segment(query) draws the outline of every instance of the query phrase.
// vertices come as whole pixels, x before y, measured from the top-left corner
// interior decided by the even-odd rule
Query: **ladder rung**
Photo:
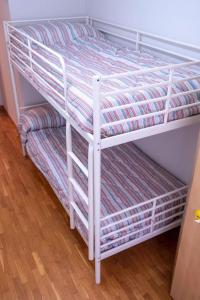
[[[74,210],[75,210],[82,222],[85,226],[88,231],[89,228],[88,222],[87,220],[79,208],[75,202],[72,202],[71,204]]]
[[[79,159],[73,152],[68,152],[68,153],[73,161],[77,164],[87,178],[88,178],[88,171],[87,169]]]
[[[76,192],[80,195],[87,205],[88,205],[88,198],[84,191],[83,190],[80,186],[76,181],[75,179],[71,178],[69,179],[74,188]]]

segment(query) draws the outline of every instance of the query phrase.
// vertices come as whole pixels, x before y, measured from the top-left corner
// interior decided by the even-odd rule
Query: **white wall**
[[[10,14],[12,19],[32,19],[57,17],[62,16],[60,17],[75,15],[85,15],[86,13],[86,0],[36,0],[32,1],[22,0],[9,0],[10,10]]]
[[[178,40],[200,45],[200,33],[199,35],[200,21],[199,15],[200,7],[200,0],[194,0],[187,1],[179,0],[123,0],[103,0],[99,1],[95,0],[87,0],[87,9],[88,15],[130,27],[135,28],[154,33]],[[199,126],[194,126],[185,128],[156,136],[142,140],[136,143],[153,158],[184,181],[189,182],[192,175],[196,144],[199,131]]]
[[[87,11],[89,15],[111,21],[128,26],[150,32],[155,33],[180,40],[200,45],[200,36],[199,32],[200,22],[199,14],[200,8],[200,1],[198,0],[156,0],[100,0],[87,0]]]
[[[144,139],[136,142],[139,147],[151,157],[179,178],[183,180],[184,182],[189,183],[191,179],[193,173],[193,169],[195,160],[196,148],[200,128],[198,124],[194,126],[188,127],[172,131]]]

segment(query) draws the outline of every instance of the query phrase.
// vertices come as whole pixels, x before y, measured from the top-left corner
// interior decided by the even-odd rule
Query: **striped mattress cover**
[[[102,37],[98,39],[94,37],[86,37],[77,38],[70,44],[66,46],[56,45],[48,46],[63,56],[67,72],[66,76],[69,82],[68,97],[67,107],[70,115],[81,128],[86,131],[92,133],[93,129],[93,103],[92,80],[93,75],[108,75],[168,65],[171,61],[168,59],[162,59],[153,55],[143,52],[137,52],[129,48],[123,48],[109,41]],[[167,84],[163,87],[156,87],[146,89],[142,88],[136,92],[128,93],[123,93],[117,96],[102,97],[101,109],[139,102],[145,100],[162,97],[167,95]],[[123,79],[116,79],[108,80],[102,83],[102,92],[109,92],[124,88],[136,87],[142,85],[157,83],[168,80],[169,71],[161,71],[145,75],[124,77]],[[158,112],[164,109],[165,105],[165,100],[160,100],[155,103],[141,105],[102,114],[101,118],[102,124],[113,122],[150,113]],[[102,129],[102,136],[110,136],[125,133],[165,122],[163,113],[140,120],[131,121],[121,124],[111,125]],[[16,53],[16,49],[12,50],[18,55],[12,57],[25,72],[26,78],[33,84],[35,88],[49,95],[65,110],[65,105],[64,100],[47,86],[43,85],[24,64],[26,60],[20,53]],[[172,94],[200,89],[200,78],[193,79],[175,83],[172,88]],[[199,103],[200,95],[198,93],[171,98],[170,108],[175,108],[186,104]],[[168,120],[169,121],[185,118],[200,113],[200,106],[198,105],[169,113]],[[44,79],[57,91],[63,94],[63,88],[56,82],[45,74],[42,69],[34,65],[33,70]],[[176,80],[181,80],[189,76],[196,76],[200,74],[200,69],[187,69],[183,68],[173,74]],[[38,64],[46,69],[57,78],[61,79],[62,75],[54,70],[35,55],[32,56]],[[45,57],[56,65],[60,67],[58,59],[51,55],[41,48],[37,47],[36,51]]]
[[[66,122],[66,121],[50,104],[46,103],[41,103],[43,104],[30,108],[29,108],[21,112],[19,122],[19,131],[21,139],[22,144],[26,144],[28,137],[28,133],[32,131],[36,131],[42,129],[53,128],[57,128],[65,126]]]
[[[141,204],[145,201],[174,190],[185,186],[183,183],[151,159],[131,142],[127,144],[107,149],[102,152],[102,192],[101,213],[102,217],[117,212],[134,205]],[[29,131],[27,135],[27,139],[26,147],[28,154],[36,166],[44,175],[52,187],[62,204],[68,211],[69,205],[68,198],[67,175],[66,148],[65,127],[56,127]],[[150,204],[145,204],[139,208],[133,209],[129,212],[117,216],[103,222],[102,226],[110,224],[126,216],[131,218],[123,223],[111,226],[109,229],[102,230],[102,234],[114,233],[108,238],[103,239],[102,244],[127,234],[127,230],[115,234],[114,231],[121,229],[126,226],[150,217],[147,213],[139,217],[133,215],[152,207]],[[73,150],[84,164],[87,165],[87,144],[78,133],[73,132]],[[148,233],[145,228],[149,225],[149,221],[145,221],[145,223],[135,226],[134,230],[129,228],[128,233],[133,232],[131,237],[122,240],[114,244],[105,247],[104,251]],[[83,190],[87,193],[87,182],[85,177],[81,172],[78,167],[74,166],[74,176],[79,183]],[[172,213],[180,212],[183,207],[163,214],[168,217],[168,221],[165,221],[157,226],[157,230],[177,219],[178,220],[180,216],[170,218]],[[76,216],[76,224],[77,228],[85,240],[87,240],[87,231]],[[76,202],[83,213],[87,218],[87,209],[80,200],[77,194],[75,194]],[[173,196],[164,197],[159,203],[163,203],[168,200],[183,195],[183,191],[175,193]],[[184,197],[176,201],[173,205],[186,202]],[[173,204],[166,204],[162,211],[172,207]],[[145,229],[137,235],[134,232],[143,228]],[[163,220],[161,215],[158,220]]]

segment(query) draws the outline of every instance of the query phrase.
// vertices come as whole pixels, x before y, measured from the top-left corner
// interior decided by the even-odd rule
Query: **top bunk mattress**
[[[95,34],[89,35],[78,36],[69,43],[63,45],[60,43],[51,43],[48,47],[62,56],[64,60],[66,72],[65,76],[69,84],[68,89],[67,109],[70,115],[77,124],[85,131],[93,133],[93,108],[94,102],[93,98],[92,79],[94,75],[109,75],[140,70],[146,70],[152,68],[166,66],[172,62],[168,59],[164,59],[145,52],[137,52],[130,48],[123,48],[108,40],[102,35],[97,36]],[[165,109],[166,100],[159,99],[166,96],[168,91],[169,70],[163,70],[146,74],[127,76],[103,81],[101,85],[101,92],[104,93],[114,92],[120,89],[126,89],[140,86],[141,88],[133,92],[123,92],[114,96],[102,96],[101,103],[101,109],[108,109],[101,115],[102,129],[102,136],[110,136],[124,133],[155,125],[164,123],[164,113],[161,111]],[[36,63],[31,66],[27,58],[14,47],[11,52],[11,57],[24,75],[34,86],[38,91],[50,97],[64,110],[66,106],[63,95],[64,91],[63,87],[59,83],[62,79],[63,74],[56,70],[43,60],[41,56],[59,68],[60,63],[57,57],[53,54],[38,46],[33,45],[34,51],[38,53],[32,55]],[[174,72],[175,82],[172,87],[172,97],[169,105],[169,109],[177,108],[177,110],[169,112],[168,121],[176,120],[188,117],[200,113],[199,101],[200,97],[198,89],[200,90],[199,68],[184,68]],[[140,103],[141,101],[154,99],[158,99],[156,102],[137,105],[130,107],[130,104]],[[158,84],[158,86],[149,88],[143,87],[148,84]],[[151,115],[140,120],[140,116],[153,113],[156,115]],[[120,124],[116,122],[123,120],[137,118]],[[184,91],[186,94],[179,96],[173,96]],[[185,108],[181,108],[181,106],[190,104],[190,107]],[[119,108],[123,105],[127,105],[127,108]],[[115,110],[111,111],[109,109],[119,107]],[[189,94],[194,90],[198,92]],[[159,83],[164,83],[160,87]],[[111,123],[110,125],[106,126],[107,123]],[[47,74],[44,70],[48,71],[48,76]],[[187,77],[193,78],[188,80]]]

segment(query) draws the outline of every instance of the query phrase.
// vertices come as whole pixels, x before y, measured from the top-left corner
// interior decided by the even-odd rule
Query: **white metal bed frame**
[[[192,104],[180,106],[177,108],[169,108],[169,102],[174,96],[172,93],[172,85],[177,82],[196,78],[200,76],[190,77],[178,81],[173,77],[174,71],[183,67],[199,65],[200,61],[167,49],[155,46],[144,41],[143,37],[162,42],[166,44],[174,45],[180,48],[186,48],[195,52],[200,50],[200,47],[164,38],[159,36],[109,23],[104,21],[87,17],[75,17],[71,18],[47,19],[27,21],[4,22],[5,33],[9,58],[9,62],[13,87],[18,120],[20,115],[20,111],[27,107],[20,107],[16,86],[14,72],[14,67],[25,76],[24,71],[20,66],[12,57],[12,47],[18,48],[10,41],[14,38],[28,50],[28,55],[29,65],[25,66],[30,69],[43,86],[47,86],[64,100],[67,105],[68,98],[68,89],[67,72],[62,55],[33,39],[29,36],[17,29],[17,25],[39,22],[46,22],[54,20],[64,20],[72,22],[84,22],[92,24],[100,30],[115,37],[135,43],[135,46],[138,51],[142,47],[146,47],[175,57],[184,62],[150,69],[106,76],[93,76],[93,134],[85,132],[69,117],[66,105],[66,109],[62,109],[54,100],[51,96],[42,91],[39,91],[46,99],[66,120],[66,126],[67,156],[69,177],[70,221],[71,228],[75,229],[75,223],[74,214],[76,213],[88,231],[88,255],[90,260],[95,259],[95,265],[96,283],[100,283],[100,268],[101,260],[177,226],[181,224],[181,218],[157,230],[155,230],[155,218],[159,215],[155,212],[157,208],[176,201],[187,195],[187,187],[181,188],[134,206],[102,218],[100,213],[101,199],[101,151],[106,148],[136,140],[168,131],[191,125],[200,122],[200,115],[192,116],[184,119],[168,122],[168,114],[173,111],[193,106],[199,106],[200,102]],[[101,85],[103,81],[113,78],[119,78],[125,76],[138,75],[157,72],[161,70],[169,70],[169,80],[158,84],[148,84],[141,89],[165,85],[168,84],[168,92],[166,96],[143,101],[136,104],[131,104],[102,110],[100,106],[102,97],[106,95],[116,95],[125,91],[131,92],[142,88],[140,87],[127,89],[105,94],[101,93]],[[151,213],[150,222],[151,225],[145,228],[151,231],[142,237],[138,238],[106,251],[102,252],[101,240],[106,236],[101,235],[102,222],[113,217],[143,206],[145,204],[150,204],[153,206],[145,212]],[[161,100],[166,100],[165,110],[133,118],[105,124],[101,125],[101,113],[104,111],[110,111],[142,104],[155,102]],[[36,44],[59,60],[60,67],[53,64],[44,57],[39,57],[63,76],[61,80],[54,78],[59,85],[63,88],[63,94],[61,94],[51,86],[33,70],[32,65],[37,63],[33,58],[33,54],[39,56],[32,46],[32,43]],[[164,113],[164,123],[147,128],[122,134],[104,138],[101,135],[101,128],[116,124],[120,124],[136,119],[142,119]],[[85,167],[72,150],[72,144],[71,127],[73,127],[88,141],[88,168]],[[88,194],[86,195],[73,177],[73,166],[74,162],[78,166],[83,173],[88,179]],[[84,216],[77,205],[73,200],[73,192],[74,188],[88,207],[88,221]],[[185,193],[179,197],[162,204],[158,204],[159,200],[168,196],[172,196],[181,191]],[[23,36],[27,42],[27,46],[12,33],[17,32]],[[178,96],[200,92],[200,88],[187,92],[182,92],[175,95]],[[113,240],[105,245],[103,247],[113,244],[123,238],[119,238]],[[146,219],[145,220],[122,229],[133,228],[140,223],[145,223]],[[175,208],[181,208],[184,204],[179,204],[169,210],[171,211]],[[48,75],[55,77],[47,71],[49,70],[43,70]],[[182,211],[173,216],[182,216]],[[130,237],[134,233],[129,233],[126,237]],[[128,218],[124,217],[120,222],[122,222]],[[17,50],[21,53],[22,51],[19,47]],[[164,216],[166,211],[160,213]],[[130,37],[130,34],[135,36],[135,38]],[[167,218],[160,221],[164,222]],[[129,32],[129,36],[125,35]],[[136,231],[134,234],[140,233]]]

